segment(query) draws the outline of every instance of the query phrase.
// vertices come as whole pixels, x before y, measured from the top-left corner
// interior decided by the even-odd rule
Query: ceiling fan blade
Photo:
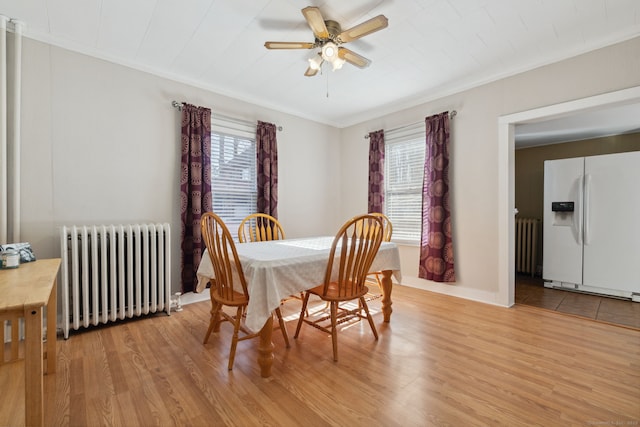
[[[263,45],[268,49],[311,49],[314,47],[314,43],[304,42],[278,42],[268,41]]]
[[[360,38],[377,31],[387,27],[388,25],[388,19],[383,15],[379,15],[375,17],[342,32],[337,38],[343,43],[349,42]]]
[[[302,13],[316,38],[321,39],[328,39],[329,35],[324,19],[319,9],[319,8],[310,6],[302,9]]]
[[[318,70],[319,69],[314,69],[310,67],[309,66],[304,74],[304,75],[308,77],[314,76],[317,74]]]
[[[370,60],[346,48],[339,47],[338,52],[338,57],[360,68],[365,68],[369,66],[371,62]]]

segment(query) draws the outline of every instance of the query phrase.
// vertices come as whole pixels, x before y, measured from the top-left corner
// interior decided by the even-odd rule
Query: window
[[[425,130],[423,122],[409,127],[405,127],[400,130],[385,132],[384,192],[385,196],[384,212],[389,218],[393,225],[393,240],[402,243],[419,244],[421,238],[422,216],[422,190],[425,155]]]
[[[255,126],[245,125],[223,122],[219,119],[212,119],[211,150],[211,178],[213,211],[222,218],[233,237],[237,240],[237,230],[241,221],[248,215],[257,211],[257,168],[255,134]]]

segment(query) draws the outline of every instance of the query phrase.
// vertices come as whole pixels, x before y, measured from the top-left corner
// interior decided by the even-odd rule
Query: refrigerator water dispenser
[[[557,226],[572,226],[574,223],[574,201],[561,201],[559,202],[551,202],[551,209],[553,218],[552,225]]]

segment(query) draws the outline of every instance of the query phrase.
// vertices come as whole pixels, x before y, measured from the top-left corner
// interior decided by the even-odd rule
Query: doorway
[[[601,109],[629,104],[640,103],[640,86],[636,87],[545,107],[504,116],[499,118],[499,180],[499,207],[498,211],[499,231],[499,250],[498,257],[499,267],[498,276],[499,286],[497,299],[499,304],[511,307],[515,302],[515,177],[515,125],[533,123],[554,119],[558,119],[583,112],[591,112]]]

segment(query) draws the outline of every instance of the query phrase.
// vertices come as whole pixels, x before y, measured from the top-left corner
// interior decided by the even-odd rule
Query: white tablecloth
[[[329,253],[334,237],[321,237],[235,244],[241,261],[250,297],[246,315],[246,325],[250,330],[259,331],[274,309],[278,307],[281,300],[322,283],[325,275]],[[392,270],[396,282],[401,282],[400,260],[397,246],[390,242],[383,242],[372,265],[371,271]],[[209,280],[214,274],[208,253],[205,251],[197,271],[198,284],[196,292],[203,292]]]

